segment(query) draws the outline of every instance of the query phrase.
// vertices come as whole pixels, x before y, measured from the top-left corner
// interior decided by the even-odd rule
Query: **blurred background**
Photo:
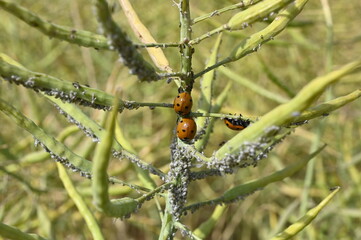
[[[361,101],[356,100],[326,117],[316,119],[300,127],[255,168],[240,169],[235,175],[218,178],[214,177],[191,184],[188,203],[215,198],[232,186],[267,175],[305,157],[324,142],[329,146],[305,169],[291,178],[271,185],[239,202],[230,205],[216,226],[209,239],[267,239],[297,219],[328,195],[330,187],[337,185],[343,187],[340,192],[298,239],[361,239],[361,140]],[[241,76],[282,97],[289,99],[311,80],[356,59],[361,57],[361,4],[360,0],[338,1],[319,0],[309,2],[293,24],[272,41],[262,46],[259,51],[226,66]],[[81,216],[61,184],[54,161],[46,157],[40,161],[32,162],[42,150],[34,146],[33,138],[4,115],[0,113],[0,221],[25,231],[34,232],[52,239],[91,239],[90,234]],[[113,94],[117,86],[123,90],[122,99],[143,102],[158,102],[171,103],[178,92],[175,84],[162,81],[151,83],[141,83],[119,63],[117,53],[84,48],[46,36],[0,8],[0,52],[5,53],[32,71],[45,73],[65,80],[89,85]],[[172,108],[141,108],[136,110],[126,110],[118,117],[125,137],[143,160],[167,171],[170,160],[169,149],[177,117]],[[160,218],[153,200],[144,204],[140,211],[125,221],[103,217],[95,211],[91,203],[90,190],[90,181],[72,173],[73,181],[86,198],[98,218],[107,239],[156,239],[160,229]],[[24,88],[0,80],[0,97],[12,104],[53,136],[57,136],[62,130],[70,125],[47,100],[38,94]],[[55,24],[96,32],[98,28],[90,1],[81,0],[73,1],[22,1],[15,2]],[[133,7],[158,42],[179,42],[179,21],[178,10],[172,0],[132,0]],[[221,112],[241,114],[247,116],[262,116],[281,103],[260,95],[234,81]],[[244,38],[264,28],[268,22],[256,23],[242,31],[224,34],[219,57],[224,58],[231,52],[234,46]],[[319,98],[320,103],[349,93],[361,87],[361,76],[359,72],[331,87]],[[222,121],[217,120],[206,153],[210,156],[219,145],[238,133],[225,127]],[[84,154],[90,161],[94,144],[79,131],[66,140],[66,144],[78,154]],[[197,37],[226,22],[238,10],[234,10],[193,25],[193,36]],[[216,38],[212,37],[195,46],[193,68],[196,73],[203,69]],[[192,18],[238,2],[230,0],[216,1],[191,1]],[[134,183],[140,183],[130,163],[113,159],[111,173],[121,179]],[[207,207],[185,217],[183,221],[190,229],[194,229],[211,216],[214,207]],[[137,42],[117,1],[110,2],[114,13],[114,18],[129,34],[133,40]],[[180,67],[179,48],[164,49],[173,70],[178,71]],[[218,72],[214,90],[215,98],[221,92],[226,84],[232,80]],[[123,187],[117,187],[112,194],[116,197],[138,195]],[[105,112],[87,108],[81,108],[100,123]],[[200,79],[196,79],[192,94],[195,104],[199,97]],[[285,91],[274,83],[274,79],[280,80],[289,91]],[[142,50],[143,55],[150,61],[146,51]]]

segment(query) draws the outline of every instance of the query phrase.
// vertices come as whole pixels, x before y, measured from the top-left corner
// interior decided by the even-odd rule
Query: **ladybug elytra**
[[[242,130],[248,126],[249,126],[250,122],[249,120],[237,119],[230,118],[226,118],[225,117],[224,122],[228,128],[239,131]],[[241,114],[240,116],[242,116]]]
[[[187,92],[180,92],[174,100],[174,105],[173,107],[176,113],[183,116],[189,114],[191,110],[193,104],[191,95]]]
[[[177,129],[177,137],[183,141],[187,141],[192,140],[195,136],[197,129],[197,127],[195,121],[191,118],[183,118],[178,122]]]

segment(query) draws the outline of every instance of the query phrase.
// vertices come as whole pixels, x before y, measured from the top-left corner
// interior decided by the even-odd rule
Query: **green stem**
[[[191,31],[192,33],[191,22],[189,0],[181,0],[180,5],[180,21],[181,25],[180,32],[180,40],[183,44],[182,43],[180,47],[181,57],[181,72],[185,75],[183,79],[182,85],[184,89],[190,92],[193,86],[192,60],[193,48],[189,45],[189,41],[191,38]]]
[[[216,225],[220,220],[223,215],[223,214],[228,206],[224,205],[222,205],[216,207],[211,216],[198,227],[194,230],[194,235],[198,236],[201,239],[205,239],[211,232]]]
[[[59,142],[54,138],[50,136],[46,133],[32,121],[24,116],[23,114],[7,103],[4,100],[0,99],[0,110],[10,117],[14,122],[34,136],[34,138],[38,139],[43,147],[46,148],[56,160],[62,162],[66,164],[70,163],[70,167],[87,175],[91,173],[91,167],[92,163],[90,161],[86,160],[75,154],[63,144]]]
[[[75,154],[66,146],[57,140],[53,137],[49,135],[41,128],[34,123],[34,122],[27,118],[19,111],[12,106],[5,102],[4,100],[0,99],[0,110],[7,115],[18,125],[22,128],[30,133],[39,143],[50,155],[54,160],[59,162],[63,164],[74,171],[79,172],[82,176],[86,177],[91,178],[92,174],[92,162],[85,159]],[[113,177],[109,177],[108,181],[115,183],[124,185],[134,189],[145,191],[149,191],[149,190],[139,186],[132,184],[127,183]]]
[[[291,98],[295,96],[295,93],[280,79],[278,77],[271,69],[271,68],[267,66],[267,65],[261,56],[262,55],[257,55],[259,60],[262,65],[262,68],[268,77],[268,79],[272,82],[284,92]]]
[[[179,230],[182,231],[182,235],[184,236],[188,236],[190,238],[188,239],[197,240],[201,240],[204,238],[200,238],[196,235],[189,229],[183,224],[177,221],[174,223],[174,227]]]
[[[229,90],[231,89],[232,83],[228,82],[228,83],[224,88],[222,92],[220,93],[212,106],[210,111],[213,113],[206,113],[202,115],[205,116],[209,114],[210,118],[204,135],[200,139],[195,142],[195,148],[199,151],[196,151],[197,153],[206,146],[213,130],[214,125],[216,118],[217,117],[221,117],[221,118],[226,116],[229,117],[233,115],[227,115],[216,113],[219,112],[222,106],[228,95]],[[234,114],[233,117],[235,117]]]
[[[83,217],[92,235],[95,240],[102,240],[105,238],[104,237],[100,229],[100,227],[95,218],[92,212],[91,212],[83,198],[76,189],[71,180],[66,170],[61,164],[57,163],[58,170],[59,176],[68,194],[74,202],[77,207],[78,208],[80,213]]]
[[[18,229],[0,222],[0,236],[1,236],[7,239],[16,240],[20,240],[18,239],[25,240],[46,240],[46,239],[40,236],[34,234],[30,234],[23,232]]]
[[[201,81],[200,88],[201,94],[199,98],[198,104],[198,108],[197,112],[201,115],[208,115],[210,112],[212,107],[213,85],[215,80],[215,76],[216,72],[215,71],[211,71],[206,74]],[[215,43],[210,56],[208,60],[208,65],[212,65],[216,62],[222,38],[222,34],[220,34],[217,39],[216,43]],[[196,120],[197,128],[204,131],[205,135],[208,133],[206,132],[211,130],[207,126],[210,120],[205,118],[199,118]],[[206,139],[195,142],[195,146],[197,150],[201,150],[205,147]]]
[[[239,2],[241,3],[237,3],[233,5],[232,5],[216,10],[212,12],[199,17],[195,18],[192,23],[195,24],[199,22],[203,21],[210,18],[214,16],[219,16],[219,15],[228,11],[235,10],[235,9],[242,10],[260,1],[261,0],[247,0],[243,1]]]
[[[135,44],[133,45],[137,48],[153,48],[151,47],[158,48],[164,48],[175,47],[179,47],[180,45],[180,43],[144,43],[140,44]]]
[[[254,83],[252,80],[242,76],[239,74],[233,71],[228,68],[223,67],[219,67],[219,71],[226,76],[231,79],[247,88],[264,97],[279,103],[284,103],[288,101],[288,99],[279,94],[274,93],[262,87],[258,84]]]
[[[311,209],[302,217],[282,232],[278,234],[270,240],[281,240],[292,239],[301,231],[306,227],[317,217],[320,212],[332,199],[340,189],[340,187],[337,187],[325,198],[315,207]]]
[[[243,29],[249,26],[253,23],[257,21],[261,21],[266,18],[272,13],[285,6],[293,0],[266,0],[252,6],[247,9],[236,14],[225,24],[197,38],[190,41],[191,45],[197,44],[201,41],[214,35],[220,33],[224,31]]]
[[[108,120],[108,127],[103,139],[96,149],[93,160],[93,166],[92,170],[93,174],[92,183],[93,201],[98,210],[104,213],[109,216],[123,218],[129,215],[133,212],[138,209],[138,201],[132,198],[127,197],[110,201],[108,192],[109,184],[107,172],[111,150],[113,143],[115,128],[116,117],[118,112],[117,110],[119,101],[115,100],[114,105],[111,116]]]
[[[53,77],[46,74],[31,71],[23,67],[9,63],[9,59],[6,59],[0,56],[0,76],[11,83],[20,84],[27,88],[30,88],[35,91],[41,91],[47,95],[56,97],[66,102],[77,103],[81,105],[92,107],[98,109],[107,110],[111,109],[114,97],[106,92],[80,84],[76,82],[72,82]],[[119,110],[120,112],[123,108],[134,109],[141,107],[149,107],[153,108],[158,107],[172,108],[173,104],[163,103],[144,103],[132,101],[125,101],[119,100],[120,105]]]
[[[67,27],[54,24],[41,18],[35,14],[24,8],[19,6],[12,1],[4,0],[0,0],[0,7],[17,17],[32,27],[33,27],[50,37],[60,39],[80,46],[87,47],[92,47],[96,49],[102,49],[109,50],[111,46],[108,44],[107,40],[104,36],[93,33],[88,31],[80,30],[76,30],[72,28]]]
[[[251,194],[274,182],[281,181],[287,177],[291,176],[307,165],[307,163],[322,151],[327,145],[323,145],[323,146],[319,148],[311,154],[306,158],[295,163],[279,171],[273,173],[267,176],[239,185],[232,188],[227,191],[221,196],[215,199],[210,200],[186,206],[182,211],[189,211],[187,210],[197,209],[203,206],[230,202],[242,199],[242,198]]]
[[[265,129],[269,129],[273,126],[280,126],[290,124],[296,116],[294,115],[300,114],[310,106],[324,91],[328,86],[338,81],[342,77],[357,71],[361,69],[361,60],[357,60],[345,65],[340,69],[327,74],[327,75],[316,78],[307,85],[292,99],[288,103],[282,104],[265,115],[258,121],[238,134],[216,151],[215,156],[216,158],[221,159],[227,154],[234,154],[239,151],[239,147],[243,145],[245,141],[251,142],[260,137],[265,135]]]
[[[50,100],[61,108],[61,113],[71,122],[75,124],[89,136],[93,138],[93,141],[101,141],[104,137],[104,129],[98,124],[81,111],[78,107],[73,105],[64,103],[60,100],[53,97],[45,96]],[[122,145],[118,141],[114,140],[113,149],[117,152],[122,156],[128,159],[141,168],[159,176],[163,179],[165,178],[165,174],[155,167],[145,162],[140,159],[134,154],[124,149]],[[123,143],[126,141],[122,141]]]
[[[156,188],[148,193],[144,194],[136,200],[141,204],[146,201],[153,197],[157,193],[159,193],[163,191],[171,185],[175,183],[172,182],[167,182],[169,183],[166,183]]]
[[[308,120],[310,120],[317,117],[327,116],[330,112],[334,111],[351,102],[361,97],[361,89],[358,89],[351,93],[325,102],[318,105],[310,108],[305,111],[298,117],[292,120],[292,122],[296,123],[301,122]]]
[[[261,45],[273,39],[277,35],[285,29],[289,22],[295,18],[301,11],[308,0],[295,0],[295,2],[287,6],[284,10],[280,11],[274,21],[262,30],[241,41],[233,50],[231,54],[227,57],[219,62],[213,65],[194,75],[194,79],[195,78],[199,77],[208,72],[220,66],[237,60],[260,49]]]
[[[166,204],[164,213],[162,217],[162,224],[161,229],[158,240],[165,240],[172,239],[172,235],[175,230],[174,226],[174,222],[173,217],[171,213],[171,205],[169,197],[169,192],[166,196]]]
[[[327,72],[331,71],[333,63],[333,55],[334,37],[333,22],[332,18],[332,14],[328,0],[321,0],[322,7],[326,24],[327,31],[326,34],[326,66],[325,68]]]

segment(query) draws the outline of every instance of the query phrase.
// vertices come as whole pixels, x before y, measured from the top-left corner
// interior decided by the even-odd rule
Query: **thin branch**
[[[171,47],[179,47],[180,45],[180,43],[146,43],[142,44],[138,43],[139,44],[135,44],[133,45],[137,48],[163,48],[163,49]]]
[[[212,17],[221,15],[221,14],[232,10],[239,9],[244,9],[260,1],[261,0],[246,0],[244,1],[239,2],[241,3],[237,3],[233,5],[232,5],[216,10],[212,12],[196,18],[194,20],[193,18],[192,24],[196,24],[197,23],[208,19]]]
[[[40,91],[47,95],[56,97],[66,102],[75,103],[86,106],[107,111],[111,109],[114,96],[97,89],[74,82],[65,81],[39,72],[33,72],[23,67],[13,65],[9,63],[10,59],[6,60],[0,56],[0,75],[6,81],[29,88],[37,92]],[[132,109],[136,109],[140,107],[148,107],[152,108],[159,107],[165,107],[170,108],[174,105],[166,103],[144,103],[132,101],[124,101],[119,98],[120,104],[119,112],[123,110],[123,108]]]
[[[190,41],[189,44],[192,45],[197,44],[201,41],[214,35],[222,32],[227,30],[228,31],[243,29],[249,26],[253,23],[257,21],[263,21],[263,19],[267,19],[269,15],[274,14],[274,12],[289,4],[293,0],[268,0],[266,1],[262,1],[259,3],[251,6],[250,8],[235,15],[225,24],[207,33],[206,33],[199,37]]]
[[[186,76],[181,80],[183,80],[182,85],[184,90],[190,91],[193,87],[193,83],[194,77],[193,79],[192,64],[192,57],[194,50],[190,45],[189,42],[191,38],[191,33],[192,31],[191,24],[190,9],[188,0],[181,0],[180,5],[180,41],[184,43],[180,46],[181,60],[181,72]]]
[[[87,47],[91,47],[97,49],[110,50],[111,46],[109,45],[107,40],[104,36],[100,35],[87,31],[82,30],[78,30],[68,27],[55,24],[48,21],[38,16],[34,13],[16,4],[11,1],[5,0],[0,0],[0,7],[6,11],[17,17],[32,27],[33,27],[50,37],[60,39],[80,46]]]
[[[274,37],[284,30],[290,21],[294,19],[301,11],[308,0],[297,0],[293,3],[288,5],[284,10],[280,11],[274,21],[262,30],[241,41],[232,51],[230,55],[224,59],[213,65],[194,75],[194,79],[195,78],[199,77],[208,72],[222,65],[232,62],[236,61],[241,58],[247,55],[257,51],[261,48],[262,44],[274,39]]]

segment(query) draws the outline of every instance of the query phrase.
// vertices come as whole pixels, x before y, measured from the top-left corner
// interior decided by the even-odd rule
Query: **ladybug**
[[[249,120],[237,119],[230,118],[226,118],[225,117],[224,122],[228,128],[239,131],[242,130],[247,127],[250,123],[250,121]],[[242,116],[241,113],[240,116]]]
[[[191,118],[183,118],[178,122],[177,129],[177,137],[183,141],[187,141],[192,140],[195,136],[197,129],[197,127],[195,121]]]
[[[173,107],[176,113],[183,116],[189,114],[191,110],[193,104],[191,95],[187,92],[182,92],[177,95],[178,96],[174,99],[174,103]]]

